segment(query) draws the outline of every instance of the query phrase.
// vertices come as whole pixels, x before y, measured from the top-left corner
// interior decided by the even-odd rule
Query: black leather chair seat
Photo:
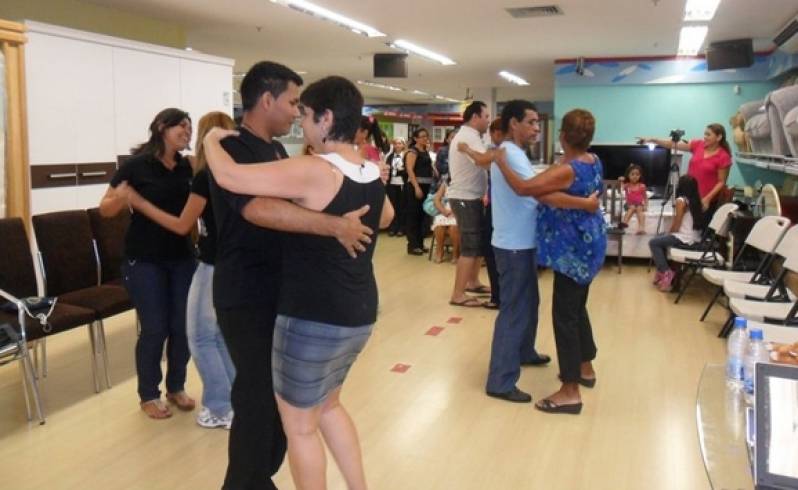
[[[117,286],[96,286],[65,293],[59,295],[59,301],[69,304],[92,310],[96,313],[95,318],[100,319],[115,315],[131,309],[132,305],[125,289]]]

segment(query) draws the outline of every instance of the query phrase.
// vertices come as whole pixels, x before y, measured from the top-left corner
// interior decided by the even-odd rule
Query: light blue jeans
[[[215,311],[213,307],[212,288],[214,266],[200,261],[191,281],[187,304],[187,334],[190,351],[203,383],[202,405],[215,415],[221,417],[225,416],[231,411],[231,389],[235,376],[235,370],[217,322]]]

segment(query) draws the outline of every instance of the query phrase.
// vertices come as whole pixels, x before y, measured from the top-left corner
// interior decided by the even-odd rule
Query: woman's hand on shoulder
[[[208,144],[209,142],[216,143],[220,142],[221,140],[231,136],[238,136],[239,132],[235,130],[229,130],[218,127],[213,127],[206,135],[204,139],[204,143]]]

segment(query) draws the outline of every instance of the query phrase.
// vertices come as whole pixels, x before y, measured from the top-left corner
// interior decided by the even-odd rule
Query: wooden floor
[[[368,478],[372,489],[548,489],[677,490],[709,488],[700,455],[695,422],[696,387],[704,363],[723,361],[724,344],[715,337],[724,315],[719,307],[704,324],[697,321],[709,294],[697,287],[678,305],[651,286],[645,264],[628,264],[621,275],[608,265],[592,285],[589,307],[598,348],[596,389],[583,391],[584,409],[580,417],[545,415],[528,404],[512,404],[486,397],[484,389],[495,311],[453,307],[447,304],[455,267],[404,254],[404,239],[382,237],[375,258],[380,287],[380,315],[374,334],[344,386],[343,399],[359,428]],[[47,412],[46,426],[27,423],[17,366],[0,368],[0,487],[10,489],[219,489],[226,466],[227,431],[198,428],[192,414],[177,413],[167,421],[148,420],[138,408],[133,353],[135,331],[133,314],[124,314],[106,323],[113,389],[93,394],[87,332],[82,329],[59,335],[48,341],[49,376],[41,383]],[[556,365],[524,369],[518,386],[538,399],[558,388]],[[551,322],[551,273],[541,275],[541,314],[537,346],[540,352],[555,354]],[[330,489],[346,488],[331,459],[328,470]],[[193,364],[189,371],[188,391],[199,398],[201,385]],[[286,462],[276,478],[279,488],[293,488]],[[390,372],[397,362],[411,366],[405,373]],[[445,327],[438,336],[424,335],[431,326]],[[460,323],[446,323],[452,317],[462,317]]]

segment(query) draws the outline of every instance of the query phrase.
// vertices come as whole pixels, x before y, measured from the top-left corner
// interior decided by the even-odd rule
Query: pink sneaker
[[[669,271],[664,272],[662,277],[658,285],[660,291],[665,292],[671,292],[673,288],[673,280],[675,276],[675,272],[671,270],[667,270]]]
[[[664,273],[659,271],[656,271],[652,284],[656,286],[658,286],[662,278]]]

